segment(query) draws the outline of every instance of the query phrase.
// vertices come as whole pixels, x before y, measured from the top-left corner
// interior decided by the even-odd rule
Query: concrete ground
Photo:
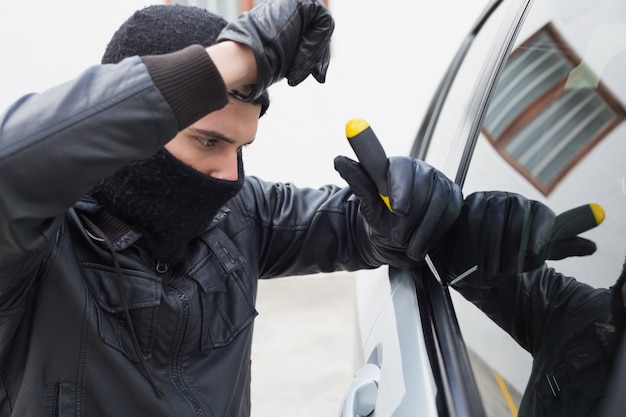
[[[348,273],[283,278],[260,282],[257,303],[258,317],[256,321],[252,357],[252,417],[296,416],[301,417],[338,416],[344,393],[351,381],[355,370],[354,355],[355,337],[355,275]],[[516,417],[520,395],[490,370],[488,366],[470,352],[470,357],[488,417]]]
[[[255,322],[255,328],[252,357],[252,417],[298,416],[303,417],[338,416],[345,389],[349,386],[354,372],[353,352],[355,335],[354,288],[354,275],[347,273],[274,279],[260,282],[257,303],[258,316]]]
[[[487,417],[517,417],[518,408],[521,400],[521,395],[509,384],[508,384],[484,362],[470,351],[469,353],[470,360],[479,391],[483,400],[483,404]]]

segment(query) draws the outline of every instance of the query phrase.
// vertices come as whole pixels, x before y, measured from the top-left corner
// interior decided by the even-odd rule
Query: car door
[[[507,190],[544,202],[557,213],[592,201],[603,206],[608,216],[602,225],[584,235],[598,243],[598,250],[592,257],[574,258],[548,263],[564,273],[597,287],[609,287],[619,275],[626,246],[624,216],[626,190],[623,158],[626,147],[626,129],[624,119],[626,98],[625,7],[620,0],[593,1],[589,0],[503,0],[490,3],[456,54],[436,93],[418,131],[410,155],[428,161],[462,186],[465,195],[477,190]],[[476,308],[438,279],[436,270],[426,267],[410,271],[387,269],[364,272],[357,283],[361,365],[343,403],[342,415],[402,416],[493,415],[515,415],[531,369],[532,359],[515,341]]]

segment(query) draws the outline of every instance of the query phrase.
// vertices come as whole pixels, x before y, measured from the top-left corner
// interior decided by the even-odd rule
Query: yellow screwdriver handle
[[[382,199],[390,211],[392,210],[390,203],[387,181],[387,174],[388,162],[386,154],[380,142],[368,123],[362,119],[352,119],[346,125],[346,136],[361,165],[375,184]]]

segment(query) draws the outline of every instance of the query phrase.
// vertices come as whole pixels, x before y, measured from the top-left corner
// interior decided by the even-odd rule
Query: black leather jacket
[[[544,266],[536,270],[524,273],[517,277],[499,282],[491,288],[485,288],[485,281],[476,274],[467,277],[454,286],[463,296],[477,306],[533,356],[532,371],[519,408],[519,417],[587,417],[599,415],[602,400],[610,372],[614,348],[614,331],[611,315],[611,292],[606,289],[595,289],[570,277],[557,273],[554,269]]]
[[[127,59],[118,65],[93,67],[75,80],[44,93],[25,97],[10,108],[0,120],[0,416],[30,417],[55,416],[249,416],[250,353],[258,278],[374,267],[380,265],[371,255],[363,221],[349,190],[331,186],[319,189],[299,189],[287,184],[271,184],[247,177],[243,190],[222,209],[209,229],[193,242],[184,262],[174,268],[153,263],[145,249],[138,243],[139,233],[113,219],[105,221],[95,219],[96,201],[81,197],[99,180],[130,161],[151,156],[180,130],[201,116],[226,104],[224,84],[202,48],[193,47],[171,56]],[[159,399],[139,362],[139,351],[145,359],[146,370],[166,395]],[[85,218],[93,220],[111,241],[115,251],[114,256]],[[134,348],[128,324],[123,316],[127,307],[140,349]],[[178,84],[193,84],[182,97]]]

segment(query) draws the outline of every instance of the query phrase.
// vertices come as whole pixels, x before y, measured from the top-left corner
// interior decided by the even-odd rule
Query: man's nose
[[[220,158],[216,163],[210,173],[211,176],[218,179],[234,181],[238,179],[238,174],[239,170],[238,163],[238,154],[237,149]]]

